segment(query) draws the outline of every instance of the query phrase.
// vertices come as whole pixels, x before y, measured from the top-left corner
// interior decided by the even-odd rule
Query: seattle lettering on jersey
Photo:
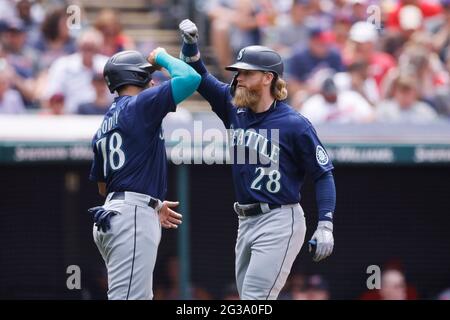
[[[274,166],[279,167],[280,150],[279,143],[279,129],[270,129],[270,136],[267,129],[249,129],[245,130],[241,128],[234,129],[232,124],[227,131],[228,133],[228,146],[236,150],[236,159],[233,160],[234,152],[230,153],[231,160],[226,163],[247,164],[260,164],[265,165],[270,163],[272,168]],[[251,151],[247,160],[246,158],[246,150]],[[257,156],[259,154],[259,162]]]

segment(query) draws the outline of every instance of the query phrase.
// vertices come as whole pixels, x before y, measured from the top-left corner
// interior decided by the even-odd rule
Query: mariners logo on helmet
[[[243,54],[245,50],[245,49],[246,48],[242,49],[239,51],[238,57],[237,55],[237,59],[239,62],[242,58]]]
[[[319,146],[317,146],[316,151],[316,158],[318,163],[323,166],[329,163],[329,158],[323,147]]]

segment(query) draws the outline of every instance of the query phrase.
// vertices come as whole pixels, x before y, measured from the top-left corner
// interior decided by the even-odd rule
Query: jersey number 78
[[[125,163],[126,159],[125,154],[121,148],[123,140],[121,136],[118,132],[114,132],[114,133],[110,135],[98,140],[96,143],[97,150],[101,151],[102,156],[103,160],[103,171],[105,179],[107,175],[107,168],[109,164],[110,169],[114,171],[120,169]]]

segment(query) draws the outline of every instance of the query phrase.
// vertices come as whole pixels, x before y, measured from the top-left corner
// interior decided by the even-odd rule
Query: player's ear
[[[264,85],[271,85],[274,78],[274,74],[271,72],[264,72],[263,81]]]

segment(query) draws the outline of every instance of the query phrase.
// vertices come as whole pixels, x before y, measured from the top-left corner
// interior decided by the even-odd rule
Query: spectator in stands
[[[438,294],[437,299],[438,300],[450,300],[450,288],[448,288],[444,290]]]
[[[441,19],[439,23],[436,27],[434,31],[433,40],[434,49],[438,52],[441,59],[444,62],[448,54],[450,46],[450,0],[441,0],[441,4],[443,8],[444,12]]]
[[[334,20],[332,11],[333,7],[331,4],[326,1],[320,0],[307,0],[308,4],[309,18],[313,21],[316,26],[319,26],[325,30],[332,30]]]
[[[389,267],[382,272],[381,279],[381,290],[369,290],[363,293],[360,297],[361,300],[413,300],[417,299],[417,292],[414,286],[409,286],[406,282],[404,274],[401,270],[402,269]]]
[[[400,33],[393,32],[395,33],[385,33],[383,37],[379,40],[381,40],[381,47],[382,51],[394,58],[395,61],[399,61],[398,60],[401,55],[403,51],[403,47],[407,41]]]
[[[389,55],[376,49],[376,45],[378,41],[378,33],[374,25],[370,23],[361,21],[354,24],[351,29],[349,35],[350,40],[344,54],[344,60],[347,65],[357,62],[365,61],[369,67],[369,75],[374,78],[378,86],[379,91],[381,88],[381,84],[388,71],[395,67],[396,63],[392,56]]]
[[[339,15],[347,15],[347,17],[350,13],[348,6],[348,0],[335,0],[330,3],[327,3],[327,6],[330,7],[329,11],[333,12],[335,16]]]
[[[450,83],[447,83],[445,87],[444,87],[442,91],[438,92],[435,98],[436,106],[436,110],[439,114],[444,116],[448,118],[450,118]],[[450,49],[447,54],[447,55],[445,63],[447,74],[450,74]]]
[[[308,47],[297,50],[287,62],[287,72],[289,80],[289,89],[294,101],[298,99],[294,96],[301,91],[311,92],[311,88],[309,88],[308,81],[314,74],[323,69],[331,69],[337,72],[343,71],[344,68],[342,62],[340,54],[332,47],[332,38],[330,32],[326,31],[322,28],[317,26],[310,29]]]
[[[330,300],[329,286],[327,282],[322,276],[318,275],[313,275],[311,276],[310,276],[307,282],[307,287],[306,294],[307,300]]]
[[[365,300],[381,300],[385,297],[390,296],[403,296],[399,294],[399,287],[401,287],[403,282],[405,286],[406,298],[408,300],[418,300],[418,293],[416,287],[412,284],[405,281],[404,270],[405,270],[402,261],[397,258],[392,258],[385,262],[381,268],[383,271],[381,275],[381,287],[386,284],[387,289],[382,298],[381,294],[381,290],[368,290],[361,295],[358,299]],[[392,293],[392,291],[397,291],[396,293]],[[399,286],[395,284],[401,284]]]
[[[96,97],[94,101],[86,103],[80,105],[78,109],[78,114],[89,115],[101,115],[105,114],[108,109],[110,105],[110,95],[102,74],[100,73],[95,73],[92,79],[92,85],[95,89]]]
[[[449,76],[444,66],[441,62],[437,54],[422,44],[409,43],[405,46],[404,53],[400,56],[399,63],[400,72],[403,70],[409,70],[413,72],[417,82],[419,95],[419,99],[424,101],[434,107],[436,106],[435,98],[438,93],[443,91],[448,92]]]
[[[277,19],[277,24],[268,31],[270,38],[266,41],[265,45],[274,49],[281,55],[288,58],[292,53],[292,50],[296,47],[302,45],[308,41],[309,37],[309,33],[308,24],[311,23],[308,18],[309,12],[309,5],[308,7],[309,0],[295,0],[289,13],[284,19]]]
[[[408,5],[402,7],[399,12],[399,21],[400,33],[404,39],[408,39],[417,31],[423,29],[424,25],[424,19],[422,13],[419,8],[413,5]]]
[[[325,79],[323,82],[320,93],[314,95],[305,101],[299,112],[310,120],[315,125],[327,122],[344,123],[366,123],[374,120],[374,112],[372,108],[369,104],[360,94],[355,91],[349,90],[339,92],[334,81],[331,77]]]
[[[159,299],[168,300],[177,300],[181,299],[180,292],[179,278],[180,274],[179,263],[178,257],[174,256],[168,258],[167,265],[166,269],[169,280],[169,287],[165,289],[159,288]],[[189,287],[191,297],[195,300],[208,300],[212,299],[211,294],[204,289],[192,283],[191,282],[191,287]]]
[[[407,300],[407,287],[404,275],[401,271],[393,269],[390,270],[387,270],[382,273],[381,282],[381,288],[379,292],[381,300]]]
[[[15,17],[15,10],[13,1],[9,0],[0,0],[0,21],[13,17]]]
[[[27,36],[27,45],[31,46],[38,41],[40,34],[40,23],[39,18],[32,11],[33,5],[36,9],[36,4],[34,0],[16,0],[16,9],[18,17],[24,24]]]
[[[348,40],[349,32],[352,26],[351,17],[341,14],[343,15],[336,15],[333,30],[335,40],[335,45],[341,55],[343,53]]]
[[[14,69],[11,80],[12,82],[12,86],[19,91],[24,102],[27,107],[31,107],[35,99],[34,94],[35,78],[38,68],[38,56],[35,50],[26,45],[26,30],[22,20],[16,18],[7,20],[5,24],[5,29],[1,37],[4,56],[8,62]]]
[[[48,12],[41,26],[41,36],[34,46],[39,52],[40,69],[46,69],[50,66],[52,62],[61,57],[74,53],[76,50],[76,45],[74,39],[70,37],[69,31],[67,25],[67,14],[65,8],[58,8]]]
[[[366,21],[368,17],[367,8],[368,10],[369,0],[347,0],[348,3],[350,7],[350,15],[352,20],[352,24],[353,24],[360,21]]]
[[[261,34],[258,16],[263,12],[259,5],[258,1],[244,0],[214,0],[207,3],[207,13],[211,23],[210,39],[218,61],[219,66],[224,78],[230,75],[224,72],[224,67],[230,64],[232,57],[236,56],[239,50],[245,46],[260,44],[261,40]]]
[[[11,66],[9,66],[6,60],[2,58],[0,61],[0,114],[13,114],[24,113],[25,109],[22,99],[19,92],[11,88],[11,79],[13,76],[13,70]]]
[[[373,106],[377,104],[380,100],[380,96],[375,79],[369,75],[368,64],[363,61],[361,62],[355,62],[349,65],[346,72],[337,73],[334,77],[334,81],[335,81],[339,91],[352,90],[358,93]]]
[[[295,285],[291,288],[290,297],[291,297],[290,300],[309,300],[309,296],[307,286],[305,285],[301,286],[297,285]]]
[[[307,287],[307,282],[308,278],[304,274],[297,271],[296,273],[292,273],[288,278],[284,287],[280,293],[278,300],[308,300]]]
[[[393,83],[393,95],[392,99],[383,101],[378,105],[376,110],[377,114],[377,120],[381,122],[390,122],[425,123],[429,123],[438,119],[438,116],[436,112],[431,106],[424,102],[418,100],[419,95],[417,79],[411,74],[399,74]]]
[[[103,35],[104,41],[102,48],[101,53],[107,56],[111,56],[118,52],[125,50],[133,50],[135,47],[133,40],[129,37],[124,34],[122,28],[119,18],[115,11],[111,9],[103,9],[99,14],[96,19],[94,25],[96,29],[100,31]]]
[[[63,94],[61,93],[54,93],[50,98],[44,109],[43,109],[38,113],[41,115],[62,115],[64,114],[65,104],[65,98]]]
[[[95,73],[102,73],[103,69],[108,57],[99,54],[101,48],[103,44],[103,37],[101,33],[94,29],[90,29],[83,32],[78,40],[78,52],[71,55],[59,58],[50,66],[47,84],[44,97],[47,100],[56,93],[62,93],[65,97],[65,113],[76,113],[80,104],[94,102],[96,98],[95,88],[92,85],[92,78]],[[112,94],[110,98],[112,102]]]
[[[393,30],[397,30],[401,28],[401,10],[406,6],[413,6],[418,7],[420,11],[422,16],[426,19],[437,16],[442,12],[442,8],[439,3],[433,0],[399,0],[395,7],[388,15],[387,22],[387,28]]]

